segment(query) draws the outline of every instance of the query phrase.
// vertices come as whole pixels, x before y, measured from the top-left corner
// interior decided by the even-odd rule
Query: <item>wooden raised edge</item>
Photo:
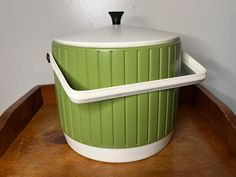
[[[197,108],[202,116],[209,122],[211,126],[228,146],[230,148],[234,155],[236,155],[236,117],[234,113],[230,110],[228,106],[227,106],[202,85],[196,85],[194,89],[194,94],[193,100],[196,105]]]
[[[55,85],[53,84],[49,84],[47,85],[42,85],[41,88],[41,92],[44,103],[45,104],[56,104],[56,98],[55,89]]]
[[[0,117],[0,158],[17,136],[25,127],[33,117],[38,111],[43,104],[43,100],[41,92],[41,86],[36,86],[19,99],[6,110]]]

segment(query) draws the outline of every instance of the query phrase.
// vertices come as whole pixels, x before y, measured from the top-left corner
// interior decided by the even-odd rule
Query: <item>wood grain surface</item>
[[[236,176],[236,160],[229,149],[210,126],[205,118],[201,116],[192,104],[186,102],[179,105],[179,110],[176,130],[170,144],[161,152],[147,159],[141,161],[123,164],[111,164],[94,161],[83,157],[71,150],[66,143],[59,125],[59,121],[56,106],[52,104],[44,105],[27,126],[15,140],[6,152],[0,159],[0,176],[3,177],[90,177],[103,177],[107,176],[112,177],[150,177],[154,176],[171,177],[231,177]]]
[[[217,133],[222,139],[230,148],[233,154],[236,156],[236,117],[234,113],[221,101],[204,87],[200,85],[196,85],[194,89],[194,100],[196,107],[196,108],[203,117],[209,122],[211,126]]]
[[[43,104],[43,101],[40,90],[40,86],[36,86],[18,100],[5,111],[0,117],[0,156],[2,155],[14,139],[29,122],[38,111]]]

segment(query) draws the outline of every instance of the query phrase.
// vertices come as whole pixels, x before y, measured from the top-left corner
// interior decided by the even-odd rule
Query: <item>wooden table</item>
[[[0,176],[3,177],[93,177],[148,177],[156,176],[167,177],[231,177],[236,176],[236,160],[235,156],[226,143],[218,136],[216,132],[208,122],[210,122],[202,116],[194,103],[189,101],[182,101],[179,105],[177,123],[173,138],[167,147],[159,153],[147,159],[131,163],[119,164],[104,163],[91,160],[81,156],[70,149],[65,140],[59,125],[58,112],[55,102],[46,101],[40,108],[27,125],[20,133],[5,152],[0,159]],[[42,97],[50,97],[50,94],[46,94]]]

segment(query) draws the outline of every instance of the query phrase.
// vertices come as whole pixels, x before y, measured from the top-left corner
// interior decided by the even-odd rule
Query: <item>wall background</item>
[[[125,12],[121,23],[136,26],[141,26],[171,31],[179,33],[182,39],[183,49],[194,57],[208,69],[208,79],[202,83],[222,100],[236,113],[236,25],[235,21],[236,17],[236,0],[230,0],[145,0],[147,1],[139,0],[65,0],[61,1],[57,0],[23,0],[19,1],[11,0],[2,0],[0,3],[0,51],[1,55],[0,62],[0,114],[10,105],[34,86],[40,84],[44,84],[53,83],[53,75],[52,70],[45,60],[45,53],[50,50],[50,45],[53,38],[58,35],[75,31],[88,29],[111,24],[111,20],[107,13],[110,10],[124,10]]]

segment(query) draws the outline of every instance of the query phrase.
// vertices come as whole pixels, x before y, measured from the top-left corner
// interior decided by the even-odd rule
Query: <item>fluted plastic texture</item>
[[[124,148],[140,146],[154,142],[164,137],[174,129],[178,96],[178,88],[126,97],[91,103],[81,104],[76,104],[71,102],[59,82],[55,75],[56,92],[61,124],[63,131],[74,140],[92,146],[110,148]],[[180,41],[176,41],[171,43],[137,48],[111,49],[84,48],[68,46],[54,42],[52,46],[52,52],[60,68],[63,72],[71,86],[75,89],[85,90],[133,83],[179,76],[181,60],[180,48]]]

